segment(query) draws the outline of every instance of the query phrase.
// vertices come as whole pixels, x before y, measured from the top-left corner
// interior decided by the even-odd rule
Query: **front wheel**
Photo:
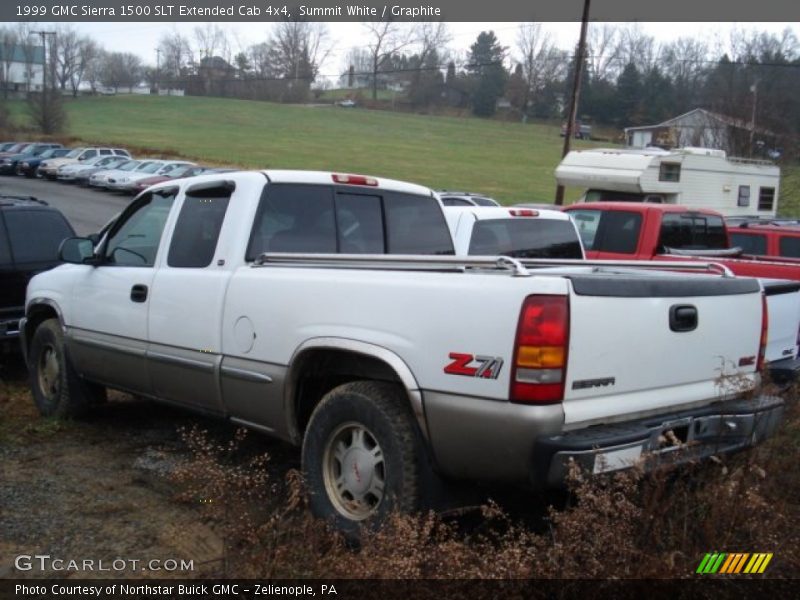
[[[74,417],[82,415],[94,404],[102,402],[105,398],[105,388],[82,380],[71,365],[65,347],[62,329],[57,319],[48,319],[40,324],[35,331],[31,343],[29,355],[30,385],[35,404],[42,416],[67,417]]]
[[[380,382],[360,381],[341,385],[328,393],[314,410],[308,425],[303,443],[302,462],[310,497],[310,507],[315,515],[329,521],[346,534],[355,535],[363,523],[378,525],[393,511],[408,512],[418,509],[421,449],[411,414],[397,385]]]

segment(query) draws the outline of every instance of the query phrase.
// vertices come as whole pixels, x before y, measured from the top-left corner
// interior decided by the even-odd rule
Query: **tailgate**
[[[567,429],[596,423],[626,420],[677,408],[708,404],[752,385],[761,334],[762,298],[757,280],[660,273],[655,274],[592,274],[571,276],[570,317],[570,339],[564,401],[565,425]]]
[[[762,280],[767,301],[769,318],[768,325],[768,343],[766,353],[766,360],[770,362],[787,359],[795,358],[797,354],[798,331],[800,327],[800,283],[795,281],[773,280]]]

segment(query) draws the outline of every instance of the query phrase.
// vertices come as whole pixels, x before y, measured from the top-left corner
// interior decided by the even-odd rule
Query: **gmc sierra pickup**
[[[391,510],[413,510],[427,501],[426,482],[437,477],[559,485],[572,459],[592,474],[622,469],[637,463],[681,462],[746,448],[772,434],[782,415],[783,400],[756,392],[768,321],[758,281],[732,277],[708,264],[691,265],[707,274],[686,274],[568,261],[521,261],[508,257],[457,257],[438,197],[425,187],[372,177],[296,171],[221,173],[155,185],[136,198],[95,246],[89,238],[70,238],[60,250],[66,265],[35,277],[28,287],[22,333],[34,400],[44,416],[81,413],[110,386],[218,416],[302,446],[302,463],[313,511],[351,532],[367,519],[379,522]]]

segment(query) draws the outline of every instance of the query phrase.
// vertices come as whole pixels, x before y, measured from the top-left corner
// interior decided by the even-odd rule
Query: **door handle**
[[[135,284],[131,289],[130,295],[130,299],[134,302],[142,303],[146,301],[148,293],[148,286],[141,284]]]
[[[698,312],[696,307],[691,305],[674,305],[670,308],[669,315],[669,321],[670,329],[675,332],[687,332],[695,330],[698,325]]]

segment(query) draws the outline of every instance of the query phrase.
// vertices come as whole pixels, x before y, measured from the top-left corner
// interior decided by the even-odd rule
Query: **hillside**
[[[66,102],[69,119],[68,135],[83,141],[123,145],[134,149],[165,150],[202,161],[256,168],[302,168],[363,173],[412,181],[436,188],[463,189],[491,195],[504,202],[551,202],[555,191],[554,167],[559,163],[562,144],[558,127],[536,124],[505,123],[491,120],[416,115],[335,107],[308,107],[219,98],[123,96],[86,98]],[[18,122],[25,121],[24,109],[19,103],[11,109]],[[576,147],[586,147],[587,143],[577,142]],[[577,197],[579,190],[572,190],[572,197]]]

